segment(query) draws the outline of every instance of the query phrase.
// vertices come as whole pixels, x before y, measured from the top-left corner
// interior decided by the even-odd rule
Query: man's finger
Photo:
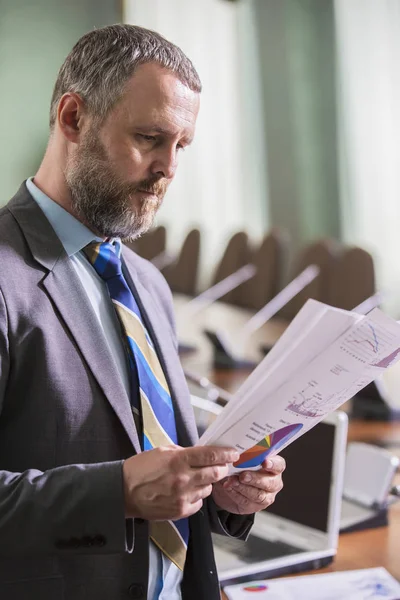
[[[215,465],[223,465],[232,463],[239,459],[239,453],[233,448],[213,446],[195,446],[185,450],[189,466],[194,467],[205,467]]]
[[[249,499],[239,492],[237,492],[234,488],[230,488],[228,492],[231,500],[236,504],[236,510],[237,514],[248,514],[256,511],[256,508],[253,509],[254,503],[249,500]]]
[[[204,499],[211,495],[213,489],[212,485],[208,485],[208,486],[201,487],[196,490],[192,493],[190,501],[192,504],[197,502],[201,499]]]
[[[249,510],[256,512],[271,505],[275,499],[275,493],[269,493],[249,486],[245,486],[239,483],[238,485],[230,488],[226,488],[232,500],[235,501],[236,505],[242,509],[241,512],[245,511],[249,513]]]
[[[216,465],[214,466],[199,468],[193,470],[192,481],[193,485],[197,486],[201,486],[216,483],[226,477],[228,473],[228,465]]]
[[[267,472],[260,470],[262,471],[253,472],[245,471],[241,473],[238,477],[241,483],[245,485],[263,490],[267,492],[271,492],[276,493],[280,491],[283,486],[281,474],[275,475],[269,472]]]
[[[281,491],[283,485],[281,475],[268,475],[264,472],[264,476],[260,475],[257,479],[254,476],[251,483],[244,483],[244,477],[242,476],[232,483],[233,489],[239,490],[247,496],[256,501],[263,501],[261,498],[267,494],[276,494]],[[248,487],[248,492],[241,491]]]
[[[284,458],[278,455],[271,458],[270,457],[264,460],[261,466],[263,469],[271,473],[278,474],[282,473],[286,467],[286,462]]]

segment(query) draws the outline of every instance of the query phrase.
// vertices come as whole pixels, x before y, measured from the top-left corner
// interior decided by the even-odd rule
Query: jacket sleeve
[[[233,514],[227,511],[218,508],[212,498],[210,497],[207,503],[207,507],[212,531],[219,534],[237,538],[237,539],[246,540],[254,523],[255,514],[241,515]]]
[[[21,473],[4,470],[0,459],[0,556],[82,553],[114,553],[132,550],[133,536],[132,520],[125,521],[122,473],[122,461],[94,464],[76,464],[59,467],[43,472],[33,469]],[[7,312],[3,296],[0,290],[0,432],[10,367]]]

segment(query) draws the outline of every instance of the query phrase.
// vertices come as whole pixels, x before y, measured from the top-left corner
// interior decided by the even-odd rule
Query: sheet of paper
[[[206,444],[210,439],[215,439],[249,412],[259,400],[257,390],[262,388],[264,397],[271,393],[305,364],[322,351],[327,342],[334,340],[343,331],[363,317],[347,312],[332,308],[313,300],[309,300],[301,310],[273,348],[237,391],[224,409],[223,419],[216,420],[202,437],[200,444]],[[324,335],[318,333],[322,330]],[[280,368],[283,363],[284,367]]]
[[[251,598],[255,600],[296,600],[300,598],[310,600],[400,600],[400,584],[382,567],[370,569],[364,569],[352,571],[301,576],[279,579],[257,581],[225,587],[224,590],[229,600],[247,600]]]
[[[260,365],[257,377],[251,377],[252,381],[239,390],[230,410],[230,402],[199,440],[199,444],[216,444],[236,447],[242,456],[230,469],[230,474],[244,469],[257,468],[265,458],[276,454],[353,396],[400,358],[400,324],[377,309],[365,316],[356,315],[326,307],[323,313],[318,306],[318,318],[282,355],[275,358],[270,369],[264,372]]]

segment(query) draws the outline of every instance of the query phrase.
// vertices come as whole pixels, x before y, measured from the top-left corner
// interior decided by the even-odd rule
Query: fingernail
[[[240,456],[241,455],[237,452],[234,452],[232,456],[232,462],[235,462],[239,460]]]
[[[250,482],[252,478],[250,474],[249,473],[245,473],[242,477],[243,482],[248,483]]]
[[[238,480],[236,479],[234,480],[232,485],[235,487],[238,487],[240,485]]]
[[[273,461],[269,459],[268,459],[266,463],[266,465],[268,469],[272,469],[273,467]]]

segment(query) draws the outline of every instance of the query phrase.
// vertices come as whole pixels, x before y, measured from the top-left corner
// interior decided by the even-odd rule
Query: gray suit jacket
[[[123,505],[122,460],[141,450],[128,398],[79,278],[53,229],[23,184],[17,194],[0,213],[0,600],[114,600],[146,597],[148,570],[148,524],[145,520],[125,520]],[[127,275],[154,340],[169,383],[175,408],[180,445],[192,445],[197,437],[187,386],[178,358],[171,295],[164,279],[152,265],[126,249],[124,255]],[[190,518],[190,542],[182,587],[183,599],[219,599],[218,585],[210,535],[211,529],[245,538],[252,520],[220,512],[218,519],[215,505],[210,499],[197,514]]]

